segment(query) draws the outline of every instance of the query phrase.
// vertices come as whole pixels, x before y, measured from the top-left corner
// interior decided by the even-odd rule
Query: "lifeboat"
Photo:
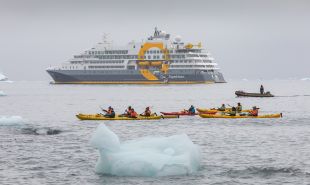
[[[151,62],[151,66],[161,66],[162,64],[162,62],[158,61],[156,62]]]
[[[141,66],[149,66],[150,64],[150,62],[146,62],[148,61],[144,62],[139,62],[138,64]]]

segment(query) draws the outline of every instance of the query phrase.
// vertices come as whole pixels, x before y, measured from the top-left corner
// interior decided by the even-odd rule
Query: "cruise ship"
[[[218,65],[207,50],[203,48],[201,43],[196,44],[183,42],[180,36],[172,37],[168,34],[155,28],[154,34],[141,42],[130,41],[126,47],[116,47],[104,36],[103,41],[99,43],[94,47],[74,57],[68,61],[63,63],[59,66],[47,68],[47,71],[53,79],[55,84],[184,84],[207,83],[221,83],[225,82],[223,75],[219,70]]]

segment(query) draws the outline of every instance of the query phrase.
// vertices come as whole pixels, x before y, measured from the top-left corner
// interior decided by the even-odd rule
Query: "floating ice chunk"
[[[303,78],[299,80],[306,81],[310,81],[310,78]]]
[[[4,126],[17,125],[22,124],[24,121],[22,117],[18,116],[0,116],[0,126]]]
[[[9,79],[4,75],[0,73],[0,81],[4,81]]]
[[[0,96],[6,96],[6,94],[2,91],[0,91]]]
[[[103,124],[98,126],[91,140],[91,145],[99,149],[100,153],[100,158],[96,166],[96,172],[99,173],[109,174],[119,176],[159,176],[182,175],[190,174],[197,172],[200,166],[201,154],[199,147],[197,145],[193,144],[186,134],[176,135],[168,137],[146,137],[120,143],[118,137]]]
[[[115,133],[110,130],[103,124],[101,124],[97,129],[93,135],[91,139],[91,144],[92,146],[101,150],[114,151],[119,151],[120,147],[120,142],[118,137]]]

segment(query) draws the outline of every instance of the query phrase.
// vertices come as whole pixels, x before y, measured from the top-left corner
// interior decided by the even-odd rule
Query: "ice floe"
[[[168,137],[145,137],[129,141],[121,142],[120,141],[117,135],[110,130],[103,124],[100,124],[91,139],[91,145],[99,150],[100,154],[100,157],[95,169],[97,173],[109,174],[119,176],[160,176],[183,175],[191,174],[197,172],[200,166],[201,158],[201,154],[199,146],[193,143],[186,134],[176,135]]]
[[[0,96],[6,96],[6,94],[2,91],[0,91]]]
[[[4,75],[0,73],[0,81],[5,81],[9,79]]]
[[[4,126],[17,125],[22,124],[24,123],[24,119],[22,117],[18,116],[1,116],[0,114],[0,126]]]
[[[306,81],[310,81],[310,78],[303,78],[299,80]]]

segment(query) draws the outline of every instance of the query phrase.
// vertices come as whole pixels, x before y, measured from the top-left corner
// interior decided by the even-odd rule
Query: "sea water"
[[[0,89],[8,95],[0,97],[0,144],[0,184],[173,184],[177,185],[182,184],[310,184],[310,179],[310,85],[309,80],[249,80],[230,80],[225,84],[165,85],[52,85],[47,82],[28,82],[0,83]],[[90,140],[98,125],[103,123],[118,136],[121,143],[151,136],[169,137],[175,135],[186,134],[194,144],[199,146],[201,150],[201,162],[198,171],[194,173],[183,175],[152,177],[126,177],[96,173],[96,165],[100,157],[98,150],[91,145]],[[262,114],[282,112],[284,117],[279,119],[203,119],[193,116],[176,119],[129,121],[79,121],[74,115],[78,113],[100,113],[100,106],[104,107],[113,106],[117,113],[123,112],[129,104],[141,113],[147,105],[154,111],[179,111],[192,105],[203,108],[219,106],[223,103],[234,105],[240,101],[245,109],[255,105],[259,107]],[[265,90],[279,96],[272,98],[236,98],[233,92],[237,90],[251,91],[258,91],[261,84],[265,86]],[[167,149],[167,153],[174,153]]]

